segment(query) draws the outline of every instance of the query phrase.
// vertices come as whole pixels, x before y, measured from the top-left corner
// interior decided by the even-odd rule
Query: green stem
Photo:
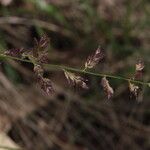
[[[117,79],[121,80],[128,81],[135,83],[139,83],[138,84],[150,86],[150,83],[145,82],[137,80],[135,80],[128,78],[120,76],[113,75],[101,73],[99,73],[88,71],[81,69],[79,69],[75,68],[62,65],[52,64],[42,64],[45,68],[49,69],[50,68],[54,68],[56,70],[64,70],[76,72],[86,74],[95,76],[100,77],[105,77],[103,76],[110,78]],[[30,61],[31,60],[23,59],[19,58],[5,55],[1,54],[0,55],[1,58],[17,60],[29,63],[33,63],[32,64],[34,63]]]

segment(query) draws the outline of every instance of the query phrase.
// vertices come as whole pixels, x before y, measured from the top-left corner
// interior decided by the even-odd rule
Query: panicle
[[[84,89],[88,89],[88,87],[86,83],[87,80],[86,80],[80,76],[75,75],[75,74],[68,71],[64,70],[65,77],[67,78],[69,84],[73,86],[78,86]]]
[[[48,52],[47,48],[49,44],[50,40],[49,39],[46,35],[43,35],[39,40],[35,39],[35,47],[29,50],[23,49],[18,49],[12,48],[14,49],[9,49],[3,54],[8,55],[13,57],[22,58],[22,59],[27,57],[34,65],[34,70],[33,68],[37,81],[37,82],[43,91],[48,95],[54,92],[54,91],[51,80],[47,78],[44,77],[44,64],[47,64],[48,62]],[[127,79],[125,80],[128,80],[129,88],[131,95],[137,98],[138,97],[141,90],[142,89],[141,86],[137,86],[137,85],[133,83],[139,82],[134,80],[141,80],[143,76],[144,67],[144,62],[140,60],[136,63],[135,68],[135,73],[132,78],[132,81]],[[80,76],[81,75],[75,75],[77,74],[68,71],[66,71],[70,69],[63,69],[65,76],[67,79],[69,84],[73,86],[78,87],[85,89],[86,89],[90,88],[87,86],[87,80]],[[86,61],[84,65],[84,70],[94,68],[104,57],[104,53],[100,47],[100,45],[96,50],[94,54],[89,56]],[[101,84],[106,94],[108,99],[112,98],[113,94],[114,96],[114,91],[106,77],[108,76],[106,74],[101,80]],[[149,87],[150,87],[150,83],[147,83]],[[95,74],[93,73],[88,73],[91,74]],[[68,67],[63,67],[66,68]]]
[[[101,84],[103,88],[107,95],[108,100],[109,99],[113,96],[114,92],[113,88],[110,86],[109,81],[105,78],[107,77],[103,77],[101,81]]]
[[[95,52],[96,53],[88,57],[86,62],[85,63],[85,69],[89,68],[90,69],[96,66],[99,62],[101,60],[104,58],[104,54],[101,49],[99,46]]]
[[[32,48],[33,55],[33,59],[35,59],[37,64],[34,64],[34,71],[37,78],[37,81],[42,90],[48,95],[50,95],[53,91],[54,93],[54,91],[51,80],[47,78],[45,78],[43,77],[44,73],[44,69],[42,64],[44,64],[48,63],[48,55],[47,48],[49,44],[49,38],[45,35],[43,36],[39,39],[40,40],[35,39],[35,45],[33,49]]]

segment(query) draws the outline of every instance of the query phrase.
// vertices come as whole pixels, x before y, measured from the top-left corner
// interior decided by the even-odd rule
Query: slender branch
[[[99,73],[88,71],[81,69],[70,67],[62,65],[52,64],[41,64],[47,69],[55,69],[57,71],[66,69],[65,70],[81,73],[91,75],[99,77],[105,77],[103,76],[110,78],[117,79],[121,80],[128,81],[139,84],[144,85],[146,85],[150,87],[150,83],[149,82],[145,82],[137,80],[135,80],[128,78],[120,76],[113,75],[101,73]],[[33,64],[33,62],[29,60],[25,59],[23,59],[19,58],[6,55],[2,54],[0,54],[0,58],[10,59],[17,60],[24,62],[31,63]]]

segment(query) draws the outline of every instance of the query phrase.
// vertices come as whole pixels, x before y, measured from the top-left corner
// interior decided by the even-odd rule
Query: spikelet
[[[24,51],[23,48],[19,49],[12,48],[14,49],[9,49],[4,52],[5,55],[9,55],[10,56],[19,58],[22,57],[23,51]]]
[[[85,63],[85,69],[89,68],[90,69],[96,66],[99,62],[99,61],[103,59],[104,55],[104,54],[101,49],[99,46],[95,52],[96,53],[88,57],[86,62]]]
[[[35,37],[34,42],[35,40],[34,48],[32,49],[33,55],[34,57],[39,59],[39,58],[42,53],[46,53],[47,52],[47,48],[49,44],[49,38],[45,35],[43,35],[38,41]]]
[[[69,84],[69,85],[76,86],[80,87],[84,89],[88,89],[88,87],[85,81],[87,81],[85,79],[80,76],[78,76],[73,73],[69,72],[65,70],[64,71],[65,77],[66,77]]]
[[[41,64],[43,63],[46,64],[48,63],[48,52],[44,51],[45,52],[41,52],[37,59],[37,62]]]
[[[107,95],[108,100],[109,99],[113,96],[114,92],[113,88],[110,86],[109,81],[105,78],[107,77],[103,77],[101,81],[101,84],[103,88]]]
[[[39,50],[37,51],[42,51],[46,49],[48,46],[50,41],[48,37],[45,35],[43,35],[39,40],[35,39],[34,38],[35,42],[35,48]]]
[[[137,100],[138,95],[140,91],[140,90],[139,86],[138,86],[134,84],[129,81],[129,88],[131,95],[133,95]]]
[[[47,78],[45,78],[43,77],[44,71],[43,67],[42,66],[38,64],[34,64],[34,71],[37,81],[37,82],[42,90],[48,95],[49,95],[54,92],[54,91],[51,80]]]
[[[143,76],[144,64],[144,62],[140,60],[136,63],[135,68],[135,74],[133,78],[133,80],[136,79],[137,80],[141,80]],[[132,97],[136,97],[134,98],[138,99],[139,94],[141,90],[141,87],[138,86],[133,83],[132,84],[129,80],[129,89]]]
[[[37,79],[37,81],[40,87],[44,92],[45,93],[48,95],[52,94],[54,91],[51,80],[47,78],[45,78],[42,76],[38,76]]]
[[[144,62],[140,60],[136,63],[135,68],[135,74],[134,78],[140,80],[138,79],[142,79],[144,67]]]
[[[33,69],[36,76],[38,77],[39,76],[43,76],[44,72],[44,70],[42,66],[37,64],[35,64],[34,67],[34,69]]]
[[[144,61],[143,63],[140,59],[136,64],[136,71],[143,71],[144,67]]]

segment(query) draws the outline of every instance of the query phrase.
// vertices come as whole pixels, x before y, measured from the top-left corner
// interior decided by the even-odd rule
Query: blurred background
[[[55,94],[48,96],[43,95],[40,88],[37,87],[33,72],[33,65],[8,59],[0,58],[0,149],[5,149],[11,147],[16,149],[35,150],[146,150],[150,149],[150,88],[141,86],[142,90],[137,100],[129,95],[128,82],[117,80],[109,80],[112,86],[116,90],[112,100],[108,100],[100,84],[101,79],[94,76],[82,75],[89,80],[89,90],[80,90],[71,88],[68,84],[62,72],[52,70],[46,71],[46,76],[50,78],[53,82],[56,90]],[[0,53],[6,52],[5,50],[13,48],[29,48],[33,47],[35,37],[40,38],[44,33],[50,38],[49,55],[49,63],[56,64],[61,64],[77,68],[83,68],[88,55],[93,54],[99,45],[103,48],[106,56],[105,60],[98,65],[94,71],[100,73],[104,72],[109,74],[125,76],[129,78],[133,76],[135,71],[135,65],[137,60],[141,59],[145,62],[144,81],[149,81],[150,66],[150,18],[150,4],[148,0],[52,0],[0,0]]]

